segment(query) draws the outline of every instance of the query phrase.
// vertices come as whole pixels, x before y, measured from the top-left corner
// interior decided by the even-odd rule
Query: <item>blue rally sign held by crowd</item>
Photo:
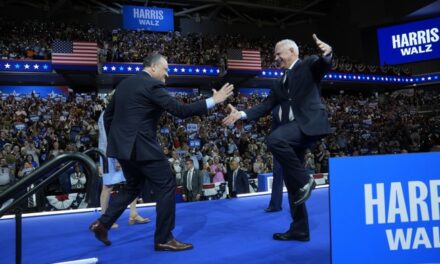
[[[150,31],[165,32],[169,32],[174,31],[174,18],[173,9],[135,6],[124,5],[123,10],[123,23],[124,29],[138,30],[141,29]]]
[[[430,19],[399,25],[377,29],[378,36],[380,60],[381,65],[391,65],[440,58],[440,17],[436,18]]]
[[[440,263],[440,171],[438,167],[440,160],[440,153],[418,153],[414,154],[383,155],[343,158],[330,158],[330,191],[331,241],[332,263]]]

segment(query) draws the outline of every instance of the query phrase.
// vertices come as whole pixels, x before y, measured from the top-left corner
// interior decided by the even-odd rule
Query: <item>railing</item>
[[[104,161],[104,172],[108,171],[107,159],[104,153],[100,149],[93,148],[81,153],[76,153],[62,154],[47,162],[27,176],[0,194],[0,206],[5,205],[0,211],[0,217],[1,217],[12,208],[15,215],[16,229],[16,263],[20,264],[22,255],[22,211],[19,205],[22,201],[46,186],[54,179],[66,171],[77,162],[81,162],[85,167],[88,177],[87,193],[91,193],[91,192],[95,186],[93,185],[94,181],[98,176],[98,171],[95,162],[86,155],[95,153],[100,155]]]

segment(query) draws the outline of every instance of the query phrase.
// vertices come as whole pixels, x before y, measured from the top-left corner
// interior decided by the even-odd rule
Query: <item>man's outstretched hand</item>
[[[219,91],[212,89],[213,93],[213,99],[216,104],[222,103],[223,102],[228,98],[233,95],[233,92],[234,88],[233,84],[225,83]]]
[[[317,34],[313,34],[313,38],[316,44],[322,53],[323,56],[327,56],[332,53],[332,47],[326,43],[320,40],[316,35]]]
[[[241,115],[239,111],[234,107],[230,104],[228,104],[228,107],[230,111],[231,111],[229,115],[222,120],[223,125],[230,125],[234,124],[237,120],[241,119]]]

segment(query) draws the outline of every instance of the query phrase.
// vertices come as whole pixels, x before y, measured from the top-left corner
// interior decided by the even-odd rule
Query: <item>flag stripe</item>
[[[57,64],[75,65],[73,64],[77,65],[96,65],[96,62],[90,62],[76,61],[66,60],[68,61],[64,60],[60,60],[55,63]]]
[[[97,57],[98,50],[97,43],[85,42],[69,41],[65,41],[55,40],[53,44],[52,52],[52,63],[56,65],[56,64],[75,65],[98,65],[98,55]]]
[[[239,63],[232,63],[228,65],[231,66],[241,66],[246,65],[254,67],[261,67],[260,64],[256,64],[246,63],[247,64]]]
[[[257,59],[259,60],[245,60],[249,63],[261,63],[261,60]],[[243,60],[229,60],[229,63],[243,63]]]
[[[243,66],[236,66],[232,67],[228,67],[228,69],[233,69],[248,70],[259,70],[263,69],[261,67],[257,67]]]
[[[95,63],[96,65],[96,61],[92,60],[74,59],[76,60],[68,59],[59,58],[55,60],[52,61],[54,62],[58,62],[62,61],[67,62],[65,61],[69,62],[67,61],[78,62],[91,63]]]
[[[79,58],[73,57],[66,57],[60,56],[55,59],[52,59],[52,61],[63,60],[82,61],[80,60],[87,61],[95,61],[96,63],[96,58],[87,58],[77,57]]]
[[[227,56],[228,55],[227,65],[228,69],[243,70],[261,70],[261,60],[260,51],[258,50],[247,50],[231,49],[233,50],[228,50]]]
[[[98,56],[95,54],[75,54],[59,53],[53,53],[51,54],[57,56],[74,57],[78,57],[93,58]]]

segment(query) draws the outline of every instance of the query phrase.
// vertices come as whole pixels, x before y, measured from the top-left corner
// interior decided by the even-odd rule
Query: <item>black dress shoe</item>
[[[316,184],[313,177],[310,177],[308,183],[297,191],[295,194],[294,202],[294,206],[296,206],[300,205],[306,201],[310,196],[313,189],[315,188]]]
[[[155,250],[158,251],[181,251],[186,250],[193,249],[193,245],[189,243],[186,243],[180,242],[174,239],[173,239],[165,243],[156,243],[155,246]]]
[[[270,212],[277,212],[283,210],[281,209],[275,209],[271,207],[267,207],[269,208],[264,209],[264,211],[269,213]]]
[[[277,233],[273,234],[273,239],[277,240],[286,241],[294,240],[299,241],[304,241],[302,242],[309,241],[310,239],[310,237],[308,233],[300,232],[295,232],[287,231],[289,232],[281,233]]]
[[[96,238],[103,243],[108,246],[111,245],[111,241],[109,240],[108,239],[108,229],[102,225],[102,223],[97,220],[98,221],[96,221],[90,225],[89,229],[94,233]]]

